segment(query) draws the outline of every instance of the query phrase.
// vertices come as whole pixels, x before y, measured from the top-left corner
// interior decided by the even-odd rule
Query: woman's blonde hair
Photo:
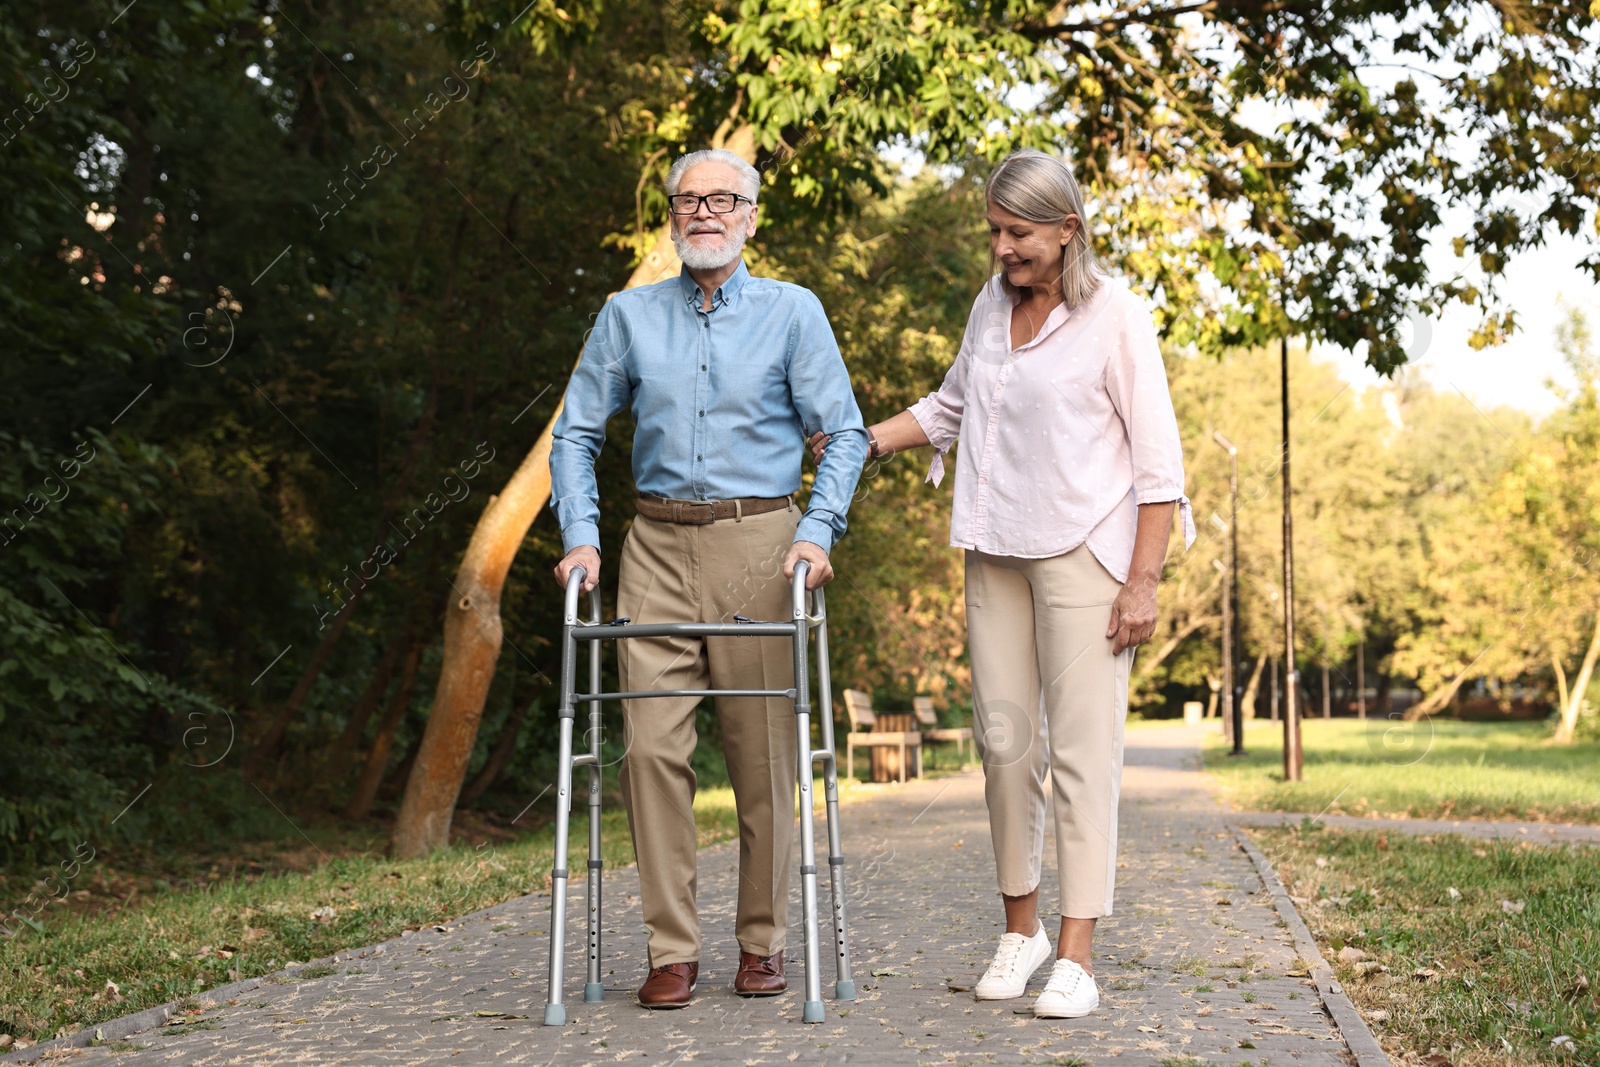
[[[1059,225],[1071,214],[1079,217],[1079,225],[1063,251],[1061,279],[1063,302],[1070,309],[1083,305],[1095,294],[1106,277],[1090,245],[1084,199],[1070,167],[1062,158],[1034,149],[1021,149],[1001,161],[991,174],[986,186],[986,197],[989,203],[1023,219],[1049,225]],[[1002,285],[1009,294],[1018,290],[997,268],[996,260],[991,250],[990,268],[1000,274]]]

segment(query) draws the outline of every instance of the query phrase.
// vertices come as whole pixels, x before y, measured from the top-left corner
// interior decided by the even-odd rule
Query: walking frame
[[[827,819],[830,880],[836,960],[835,1000],[855,1000],[846,921],[844,867],[838,809],[838,789],[824,595],[820,587],[810,593],[816,614],[807,614],[805,581],[810,564],[800,560],[792,578],[792,618],[789,622],[739,620],[734,622],[632,624],[625,618],[601,625],[599,589],[590,591],[590,619],[578,620],[579,595],[586,571],[574,567],[566,585],[563,623],[554,866],[552,870],[550,958],[545,1026],[566,1023],[563,991],[568,870],[567,862],[574,770],[588,768],[587,976],[583,998],[587,1002],[603,1001],[601,923],[601,704],[605,701],[694,696],[784,697],[794,702],[798,748],[797,771],[799,798],[804,974],[803,1023],[821,1023],[825,1018],[819,967],[817,881],[813,816],[813,765],[822,763]],[[794,689],[709,689],[601,692],[601,641],[668,636],[790,637],[793,645]],[[809,634],[815,630],[821,748],[812,749],[808,654]],[[573,755],[573,735],[577,704],[589,704],[588,752]],[[578,642],[589,643],[590,691],[575,692]]]

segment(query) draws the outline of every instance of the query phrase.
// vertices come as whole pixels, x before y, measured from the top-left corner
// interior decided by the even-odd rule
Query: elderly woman
[[[1157,618],[1157,593],[1174,509],[1181,509],[1186,547],[1195,537],[1184,484],[1179,437],[1151,312],[1143,300],[1101,270],[1087,240],[1083,199],[1068,164],[1050,154],[1024,149],[1000,163],[985,188],[992,263],[1000,268],[974,302],[957,359],[937,391],[867,432],[873,457],[931,444],[936,451],[928,478],[938,485],[945,453],[960,436],[950,543],[965,550],[965,581],[975,716],[1006,931],[975,993],[979,999],[1017,999],[1052,949],[1037,909],[1047,805],[1046,771],[1052,783],[1061,920],[1053,971],[1033,1010],[1041,1018],[1085,1016],[1099,1006],[1090,950],[1096,920],[1112,913],[1123,733],[1134,648],[1151,637]]]

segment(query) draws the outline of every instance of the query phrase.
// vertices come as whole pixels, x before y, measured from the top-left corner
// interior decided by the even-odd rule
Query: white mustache
[[[708,223],[692,223],[686,229],[686,234],[707,233],[716,233],[721,234],[727,232],[726,227]]]

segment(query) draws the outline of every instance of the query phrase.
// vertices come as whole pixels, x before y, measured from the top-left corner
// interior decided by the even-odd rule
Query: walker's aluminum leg
[[[572,741],[573,711],[570,705],[570,690],[564,687],[560,712],[558,760],[557,813],[554,849],[554,864],[551,874],[551,921],[548,996],[544,1019],[545,1025],[562,1025],[566,1020],[562,996],[564,973],[564,942],[568,872],[565,866],[568,848],[572,770],[570,756]]]
[[[818,714],[821,730],[823,771],[829,848],[830,884],[836,954],[836,975],[835,998],[839,1000],[855,1000],[856,993],[851,964],[846,913],[845,873],[840,820],[836,753],[834,747],[830,665],[823,591],[819,589],[814,592],[816,614],[820,619],[816,626],[818,686]]]
[[[813,825],[812,754],[810,734],[809,671],[807,656],[809,635],[805,607],[805,576],[809,568],[802,563],[796,567],[793,580],[795,707],[796,717],[801,844],[802,929],[805,991],[802,1022],[819,1024],[826,1018],[821,996],[820,968],[817,938],[817,875]]]
[[[572,737],[573,733],[576,643],[572,633],[576,624],[577,598],[583,575],[581,568],[574,571],[567,585],[562,639],[557,774],[557,813],[551,886],[551,928],[547,1002],[544,1017],[544,1025],[562,1025],[567,1021],[562,996],[564,973],[564,942],[568,872],[566,868],[572,787]]]
[[[585,1002],[601,1002],[605,997],[600,973],[602,950],[601,920],[603,863],[601,845],[602,727],[601,703],[593,700],[590,704],[589,729],[589,753],[592,761],[589,766],[588,814],[589,846],[587,899],[588,903],[588,970],[584,996]],[[601,642],[590,642],[590,693],[601,693]],[[591,622],[600,623],[598,589],[591,592]]]

